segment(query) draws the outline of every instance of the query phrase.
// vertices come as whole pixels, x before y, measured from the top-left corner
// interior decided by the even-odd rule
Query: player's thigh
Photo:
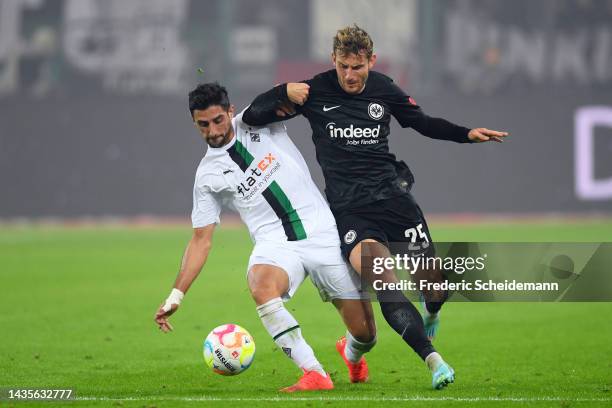
[[[285,247],[281,244],[276,245],[269,243],[264,244],[257,244],[250,257],[247,276],[249,288],[254,299],[258,305],[262,304],[275,297],[282,297],[285,301],[290,299],[295,293],[306,277],[306,273],[302,264],[293,250]]]
[[[351,264],[355,270],[359,270],[362,280],[370,284],[376,280],[381,280],[384,282],[397,282],[397,278],[393,269],[384,268],[380,271],[375,269],[375,265],[383,264],[382,260],[392,257],[390,250],[385,244],[373,239],[365,239],[357,244],[350,253],[349,259]]]
[[[375,339],[376,335],[376,328],[374,316],[371,304],[369,300],[348,299],[334,299],[333,303],[341,316],[349,332],[359,341],[368,343]]]
[[[372,258],[376,256],[385,256],[390,255],[389,251],[385,244],[375,239],[367,238],[355,244],[349,255],[349,261],[352,267],[361,274],[364,270],[364,266],[366,268],[371,266]]]
[[[263,304],[274,298],[279,297],[288,292],[289,286],[289,276],[285,270],[276,266],[268,264],[253,264],[249,270],[247,277],[249,289],[253,298],[258,305]]]
[[[347,262],[343,257],[340,251],[339,244],[335,231],[334,230],[330,240],[323,235],[315,236],[309,240],[298,244],[300,248],[300,256],[307,272],[315,286],[318,290],[322,299],[326,301],[337,299],[355,299],[359,300],[368,298],[367,292],[362,292],[360,277],[355,271],[351,269]]]

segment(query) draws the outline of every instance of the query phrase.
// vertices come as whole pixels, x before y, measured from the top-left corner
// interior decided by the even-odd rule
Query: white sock
[[[376,337],[370,342],[366,343],[356,340],[347,330],[346,336],[345,355],[348,360],[353,363],[357,363],[365,353],[369,351],[373,348],[376,343]]]
[[[434,372],[444,361],[439,353],[435,352],[431,352],[425,359],[425,362],[430,370],[430,371]]]
[[[306,342],[301,334],[301,330],[296,320],[285,308],[282,299],[279,297],[270,300],[264,304],[257,307],[258,314],[265,328],[272,337],[277,345],[299,368],[309,371],[316,371],[325,376],[327,376],[322,366],[316,358],[312,349]]]

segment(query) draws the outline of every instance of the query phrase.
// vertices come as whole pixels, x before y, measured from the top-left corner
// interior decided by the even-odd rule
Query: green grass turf
[[[394,398],[407,399],[402,405],[435,407],[472,405],[487,406],[612,406],[612,369],[612,303],[450,303],[444,308],[442,332],[435,344],[457,371],[457,383],[440,393],[430,389],[430,376],[423,364],[388,327],[377,310],[379,344],[368,356],[372,382],[354,386],[348,383],[346,371],[334,348],[335,341],[345,330],[331,305],[322,303],[308,281],[287,306],[295,314],[308,341],[335,380],[336,391],[285,396],[275,390],[294,382],[300,373],[274,344],[260,324],[246,287],[245,266],[252,246],[244,229],[220,229],[216,235],[210,260],[172,321],[176,330],[167,336],[159,332],[152,320],[153,314],[171,287],[185,245],[190,236],[190,228],[129,229],[120,227],[91,229],[11,228],[0,229],[0,278],[3,310],[0,314],[0,388],[75,388],[77,396],[95,398],[62,403],[66,406],[134,406],[138,407],[219,406],[283,406],[292,400],[291,406],[337,406],[376,405]],[[611,241],[612,222],[594,222],[582,224],[432,225],[435,240],[504,241]],[[205,367],[201,354],[201,342],[212,327],[227,322],[238,323],[252,332],[258,348],[253,366],[240,376],[228,378],[214,374]],[[20,407],[30,403],[0,401],[0,405]]]

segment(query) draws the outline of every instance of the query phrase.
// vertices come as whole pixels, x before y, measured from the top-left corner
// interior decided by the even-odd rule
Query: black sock
[[[426,302],[426,308],[429,313],[434,314],[438,313],[440,310],[442,306],[443,302]]]
[[[427,301],[425,302],[427,311],[432,314],[438,313],[440,310],[442,306],[448,298],[449,296],[449,292],[447,291],[442,291],[444,292],[440,295],[441,294],[436,294],[436,295],[442,298],[438,301]]]
[[[411,302],[399,291],[378,291],[377,294],[383,316],[387,322],[418,355],[424,360],[430,353],[435,352],[435,350],[425,333],[421,315]]]
[[[422,298],[425,302],[425,306],[427,311],[432,314],[436,314],[441,310],[442,306],[449,298],[450,294],[448,290],[431,290],[420,291]],[[442,284],[449,281],[448,280],[447,276],[442,272],[438,270],[425,270],[419,272],[417,285],[421,286],[423,283],[431,284],[431,283],[438,284]],[[435,255],[427,255],[431,257]]]

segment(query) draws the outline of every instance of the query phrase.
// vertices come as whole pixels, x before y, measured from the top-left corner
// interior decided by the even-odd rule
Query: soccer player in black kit
[[[424,216],[409,190],[412,183],[412,175],[406,165],[389,152],[388,141],[391,116],[395,117],[402,127],[411,127],[426,137],[464,143],[491,141],[501,142],[507,133],[481,128],[469,129],[428,115],[387,76],[371,70],[376,61],[371,38],[363,29],[355,25],[339,30],[333,40],[332,60],[336,69],[317,74],[314,78],[298,83],[282,84],[257,97],[243,115],[244,123],[257,126],[302,114],[310,123],[318,161],[324,174],[326,185],[325,193],[336,220],[342,244],[342,251],[356,271],[369,282],[373,281],[371,260],[375,257],[391,257],[388,242],[411,242],[429,250],[428,255],[432,254],[433,246]],[[438,326],[440,309],[447,296],[447,292],[424,292],[424,317],[400,290],[376,290],[383,316],[388,323],[425,362],[432,373],[432,386],[439,390],[454,381],[454,371],[433,347],[431,341]],[[375,277],[385,282],[398,282],[392,268]],[[445,278],[437,271],[426,271],[429,280],[441,281]]]

